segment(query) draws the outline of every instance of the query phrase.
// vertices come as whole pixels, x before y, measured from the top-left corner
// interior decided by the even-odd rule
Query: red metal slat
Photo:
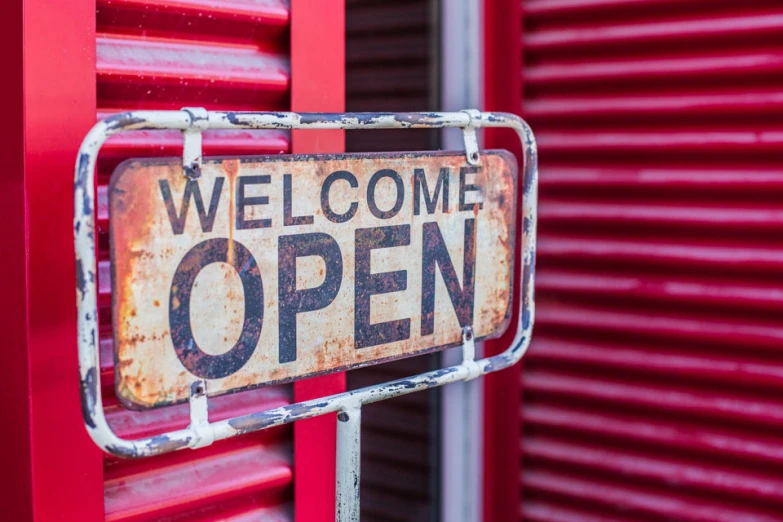
[[[290,146],[289,133],[280,131],[246,130],[226,130],[222,131],[203,131],[202,149],[204,156],[276,154],[287,152]],[[178,131],[135,131],[116,135],[107,141],[102,151],[102,159],[125,158],[140,154],[160,156],[177,156],[182,154],[182,133]]]
[[[289,76],[287,59],[278,54],[261,51],[256,46],[195,43],[145,38],[102,35],[97,38],[97,69],[98,91],[101,107],[162,109],[171,104],[184,105],[196,102],[209,108],[238,108],[256,105],[262,107],[266,104],[269,108],[286,104]]]
[[[126,409],[115,402],[107,404],[107,417],[112,428],[122,436],[130,438],[140,438],[184,428],[189,422],[189,406],[184,404],[141,412],[134,412]],[[216,421],[252,413],[265,409],[275,408],[290,403],[290,390],[283,387],[273,387],[253,390],[242,394],[222,396],[210,400],[209,409],[210,419]],[[275,442],[281,439],[281,430],[268,430],[259,438]]]
[[[587,118],[610,118],[653,117],[663,119],[691,120],[696,117],[767,115],[776,115],[783,112],[783,94],[774,89],[748,91],[734,87],[734,89],[709,92],[653,93],[638,95],[629,95],[620,93],[585,96],[549,96],[528,101],[525,106],[525,112],[532,123],[541,122],[545,124],[555,119],[563,119],[583,121]]]
[[[619,224],[631,227],[654,226],[661,230],[673,225],[693,229],[709,230],[715,232],[746,231],[774,231],[783,226],[783,207],[763,206],[758,203],[750,202],[741,206],[728,206],[723,202],[708,204],[699,202],[675,203],[663,202],[656,200],[641,201],[561,200],[542,198],[538,215],[549,225],[578,223],[585,226],[597,226],[604,225],[619,229]]]
[[[569,505],[582,503],[603,508],[610,512],[618,511],[623,513],[622,520],[640,520],[641,517],[650,516],[655,520],[676,520],[686,522],[735,522],[739,520],[746,522],[771,522],[780,520],[778,514],[771,510],[766,512],[756,508],[744,508],[722,502],[717,499],[708,499],[697,497],[691,497],[675,493],[668,494],[654,489],[632,487],[621,481],[611,481],[597,480],[591,477],[576,477],[565,472],[529,471],[522,475],[522,484],[533,492],[554,495]],[[584,516],[579,520],[593,520]]]
[[[184,517],[177,517],[168,519],[174,522],[256,522],[260,521],[269,522],[289,522],[292,518],[291,509],[288,507],[270,507],[260,502],[244,499],[244,501],[238,502],[230,507],[223,510],[217,515],[206,510],[201,514],[189,514]]]
[[[663,313],[638,307],[628,311],[628,307],[604,307],[570,304],[558,304],[554,301],[542,302],[542,309],[537,316],[542,327],[554,329],[567,327],[582,332],[591,331],[608,336],[638,336],[652,339],[685,342],[698,342],[707,345],[718,345],[723,347],[740,345],[748,348],[775,353],[783,339],[783,329],[777,321],[746,320],[742,317],[713,316],[691,313]]]
[[[289,10],[286,2],[279,0],[250,1],[242,0],[222,0],[218,2],[211,0],[97,0],[97,24],[99,32],[109,31],[117,33],[197,39],[207,36],[215,40],[274,42],[285,38],[289,21]]]
[[[583,16],[592,12],[608,13],[619,12],[625,14],[648,13],[644,9],[649,7],[649,10],[659,12],[678,7],[690,8],[697,7],[702,4],[702,0],[525,0],[524,5],[525,16],[534,20],[545,15],[566,17],[570,15]],[[725,0],[713,0],[712,5],[725,5],[735,3]]]
[[[540,90],[546,88],[556,88],[573,92],[578,88],[590,87],[601,90],[613,85],[627,86],[632,85],[648,89],[653,87],[652,81],[664,82],[663,87],[668,88],[676,81],[682,83],[688,81],[702,84],[720,79],[730,83],[741,83],[749,80],[778,79],[783,75],[783,49],[776,46],[763,49],[730,52],[672,55],[663,54],[629,58],[625,57],[610,59],[599,54],[597,58],[573,60],[543,60],[535,62],[525,69],[525,84]]]
[[[714,39],[724,41],[775,36],[783,27],[783,15],[776,9],[772,8],[766,11],[756,12],[752,11],[740,14],[727,14],[705,17],[698,13],[688,15],[684,17],[674,17],[662,10],[659,19],[649,20],[645,18],[628,23],[551,26],[537,30],[524,37],[524,45],[528,51],[536,53],[555,50],[572,51],[578,48],[581,53],[588,49],[609,47],[614,45],[651,47],[660,49],[660,45],[709,40]]]
[[[280,490],[291,484],[292,472],[286,451],[258,445],[246,445],[223,454],[209,454],[203,457],[192,457],[151,469],[121,473],[107,472],[105,489],[107,520],[116,521],[132,521],[163,517],[181,513],[183,509],[194,510],[248,495],[262,495],[272,504],[282,502]],[[193,488],[192,483],[199,483],[201,487]]]
[[[620,239],[612,237],[588,236],[566,236],[550,234],[541,238],[538,245],[538,253],[544,263],[556,260],[567,262],[597,262],[618,264],[633,263],[643,266],[678,267],[694,268],[690,263],[698,263],[700,269],[729,270],[736,269],[749,270],[777,274],[783,269],[783,252],[773,243],[769,245],[761,245],[748,242],[743,243],[685,240],[644,240],[640,238]]]
[[[581,375],[552,370],[537,370],[526,372],[524,385],[532,397],[565,400],[626,410],[644,411],[649,415],[673,416],[701,421],[724,422],[731,424],[747,423],[755,428],[779,428],[783,423],[783,405],[770,398],[726,391],[720,392],[713,388],[698,388],[694,385],[674,385],[667,382],[654,383],[638,382],[622,377],[607,377],[597,372],[593,375]]]
[[[632,346],[617,344],[580,342],[541,335],[529,357],[538,364],[567,365],[574,367],[591,368],[596,371],[631,372],[637,375],[647,375],[657,378],[665,379],[677,377],[685,381],[744,385],[772,392],[783,389],[783,365],[776,361],[749,356],[740,357],[734,354],[684,353],[679,348],[652,346]]]
[[[163,84],[169,83],[179,85],[192,82],[202,86],[213,84],[230,88],[251,88],[284,91],[288,88],[288,73],[285,60],[277,56],[260,52],[253,45],[221,45],[185,42],[146,38],[126,37],[104,35],[97,38],[97,64],[98,81],[128,83],[148,81]]]
[[[556,439],[549,436],[528,437],[522,442],[525,454],[537,461],[545,461],[553,466],[576,467],[613,477],[627,478],[657,485],[676,482],[680,492],[704,493],[718,495],[722,498],[778,505],[783,501],[783,480],[771,473],[743,472],[707,461],[699,461],[678,456],[672,457],[651,454],[646,451],[621,449]]]
[[[537,288],[548,296],[562,296],[608,304],[613,301],[632,300],[636,303],[659,303],[672,306],[682,303],[686,308],[692,305],[701,305],[730,312],[755,311],[767,310],[778,313],[783,307],[783,289],[774,281],[752,282],[728,278],[682,277],[664,277],[657,275],[626,273],[609,273],[598,271],[578,271],[544,268],[537,275]]]
[[[620,159],[640,154],[660,157],[664,155],[681,157],[686,156],[716,154],[724,156],[730,154],[750,156],[757,154],[778,152],[783,144],[783,130],[775,126],[735,127],[724,130],[717,130],[707,125],[701,128],[659,129],[640,130],[633,128],[590,131],[586,130],[569,130],[557,131],[546,129],[539,132],[537,137],[542,150],[550,152],[614,156]]]
[[[523,423],[542,433],[555,433],[595,440],[600,440],[617,445],[637,445],[656,449],[660,453],[674,450],[695,455],[704,455],[715,460],[725,460],[742,463],[752,462],[777,466],[783,462],[783,445],[779,436],[759,434],[746,426],[740,429],[730,429],[712,426],[706,427],[693,420],[681,420],[668,417],[652,418],[647,411],[610,411],[602,404],[598,408],[572,404],[568,406],[552,403],[541,402],[525,406],[522,412]]]
[[[593,522],[624,522],[623,518],[599,514],[585,510],[570,509],[562,507],[562,502],[555,501],[551,502],[535,499],[524,503],[522,507],[520,516],[524,519],[533,522],[582,522],[587,519]]]

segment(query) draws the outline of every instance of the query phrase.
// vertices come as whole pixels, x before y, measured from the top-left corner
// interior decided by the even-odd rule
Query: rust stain
[[[235,189],[236,179],[239,172],[240,160],[236,159],[228,159],[222,161],[222,168],[226,175],[229,181],[229,203],[228,207],[229,211],[228,228],[229,246],[227,264],[232,265],[234,258],[234,252],[233,241],[235,217]]]

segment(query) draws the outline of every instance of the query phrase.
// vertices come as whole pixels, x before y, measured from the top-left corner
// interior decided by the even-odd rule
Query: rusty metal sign
[[[207,380],[209,396],[261,385],[287,381],[461,345],[464,327],[471,326],[477,340],[497,336],[507,328],[511,307],[517,167],[513,156],[503,151],[482,151],[477,165],[468,164],[464,152],[322,155],[203,160],[197,173],[185,171],[181,160],[131,160],[117,167],[109,187],[116,394],[127,407],[148,408],[188,400],[194,380]]]

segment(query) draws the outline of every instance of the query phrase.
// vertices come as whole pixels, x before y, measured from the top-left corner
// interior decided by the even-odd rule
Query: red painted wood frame
[[[96,95],[95,72],[95,1],[22,0],[10,4],[5,12],[0,63],[6,74],[0,90],[6,103],[6,116],[0,137],[0,155],[5,163],[0,178],[0,216],[6,235],[0,246],[3,338],[0,361],[4,376],[2,399],[4,425],[0,437],[0,460],[5,468],[0,480],[0,510],[6,520],[23,521],[77,520],[90,522],[104,520],[102,455],[84,430],[79,401],[74,302],[75,288],[72,233],[72,200],[73,166],[79,144],[95,120]],[[344,9],[342,3],[314,0],[292,2],[292,111],[343,111],[344,102]],[[295,428],[295,510],[300,521],[332,520],[334,510],[335,454],[335,419],[333,415],[300,423]],[[342,131],[307,131],[293,134],[293,152],[341,152],[345,145]],[[295,384],[296,401],[345,390],[344,375],[340,374]]]
[[[344,0],[294,0],[291,4],[291,105],[294,112],[343,112],[345,95],[345,15]],[[336,446],[336,413],[298,422],[294,426],[294,488],[295,520],[311,522],[332,522],[335,514]],[[292,132],[292,153],[343,152],[345,145],[344,131],[323,131],[301,130]],[[345,373],[341,373],[297,382],[294,386],[294,401],[298,402],[340,392],[346,389]]]
[[[520,367],[516,365],[508,369],[485,376],[484,384],[484,423],[483,516],[484,522],[505,522],[519,519],[520,501],[519,475],[521,467],[521,454],[519,444],[520,427],[519,414],[521,402]],[[484,61],[484,110],[509,112],[519,114],[521,86],[521,6],[519,0],[487,0],[484,4]],[[484,147],[506,149],[514,152],[521,163],[521,151],[518,139],[506,130],[490,130],[486,131]],[[496,341],[485,343],[486,356],[496,355],[504,350],[512,340],[514,332],[510,331]],[[519,300],[515,297],[512,324],[518,320]],[[519,246],[522,242],[517,240],[516,260],[520,259]],[[520,189],[518,205],[520,209],[522,193]],[[517,222],[517,230],[522,230],[521,222]]]

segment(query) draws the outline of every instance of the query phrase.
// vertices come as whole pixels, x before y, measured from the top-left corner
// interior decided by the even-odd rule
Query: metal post
[[[336,522],[360,522],[360,483],[361,461],[361,402],[342,410],[338,414],[337,432],[336,495]]]

